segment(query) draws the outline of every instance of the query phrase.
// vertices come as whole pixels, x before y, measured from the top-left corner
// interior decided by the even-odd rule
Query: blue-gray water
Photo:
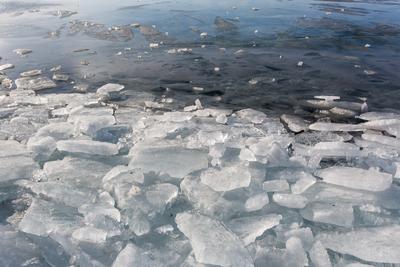
[[[61,65],[76,83],[88,83],[93,89],[105,82],[113,81],[127,84],[133,95],[140,91],[150,92],[157,96],[168,95],[185,104],[199,97],[210,104],[226,104],[238,107],[252,107],[277,112],[293,107],[298,99],[316,95],[339,95],[345,98],[367,97],[371,107],[375,109],[396,108],[400,98],[400,79],[398,73],[400,66],[400,1],[349,0],[345,1],[313,1],[309,0],[293,1],[132,1],[125,0],[109,1],[99,0],[91,1],[0,1],[0,64],[13,63],[17,67],[6,73],[12,78],[17,78],[22,71],[39,68],[47,71],[55,65]],[[28,48],[34,51],[23,59],[11,51],[17,48]],[[175,48],[192,48],[192,54],[170,54],[166,51]],[[62,18],[52,14],[58,10],[70,10],[78,13]],[[71,90],[72,84],[65,83],[55,90],[66,91]],[[149,43],[160,43],[160,48],[150,49]],[[108,31],[111,26],[120,26],[122,30]],[[130,27],[133,22],[145,26],[141,28]],[[203,87],[204,91],[195,91],[192,87]],[[200,37],[202,32],[208,32],[207,38]],[[91,50],[80,52],[72,52],[83,48]],[[81,65],[81,61],[87,61],[90,65]],[[297,66],[299,61],[305,62],[302,67]],[[250,84],[251,79],[256,80],[258,84]],[[86,23],[97,23],[90,27]],[[220,68],[219,72],[213,71],[216,67]]]

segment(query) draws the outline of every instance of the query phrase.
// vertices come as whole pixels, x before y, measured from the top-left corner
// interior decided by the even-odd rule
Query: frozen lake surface
[[[245,1],[102,1],[0,1],[0,266],[111,266],[116,267],[139,266],[258,266],[309,266],[313,267],[400,266],[400,75],[400,2],[395,0]]]

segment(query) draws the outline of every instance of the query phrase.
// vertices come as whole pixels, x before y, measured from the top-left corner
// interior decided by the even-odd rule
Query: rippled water
[[[128,85],[133,96],[139,92],[151,93],[159,97],[164,95],[177,99],[177,105],[184,105],[199,97],[206,103],[214,105],[227,104],[236,107],[253,107],[267,111],[277,112],[293,108],[298,99],[316,95],[339,95],[345,98],[367,97],[371,107],[375,109],[395,108],[400,98],[399,58],[400,30],[400,1],[376,1],[360,0],[336,1],[332,0],[318,1],[305,0],[297,1],[130,1],[123,0],[110,1],[58,1],[0,1],[0,64],[13,63],[17,67],[6,73],[12,78],[17,78],[22,71],[39,68],[46,70],[60,64],[76,83],[87,83],[94,89],[103,82],[114,81]],[[17,48],[29,48],[34,52],[22,58],[11,51]],[[191,54],[171,54],[166,51],[175,48],[192,48]],[[73,87],[69,82],[54,90],[67,91]],[[57,10],[68,10],[76,13],[57,16]],[[160,48],[150,49],[149,43],[158,43]],[[138,23],[143,26],[139,28],[132,27],[131,23]],[[195,91],[192,87],[203,87],[204,91]],[[119,30],[111,30],[111,26],[120,26]],[[207,38],[200,37],[202,32],[207,32]],[[81,65],[82,60],[90,65]],[[80,52],[74,50],[89,49]],[[304,64],[297,66],[301,60]]]

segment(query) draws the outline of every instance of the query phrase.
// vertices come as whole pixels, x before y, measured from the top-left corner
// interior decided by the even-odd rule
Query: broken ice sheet
[[[20,78],[14,81],[17,87],[17,89],[26,90],[41,91],[39,90],[49,89],[57,87],[56,83],[50,79],[46,77],[36,77],[34,78],[28,77],[24,78]]]
[[[198,214],[186,212],[177,215],[175,220],[180,231],[184,233],[189,240],[194,252],[196,259],[199,263],[223,266],[239,266],[243,267],[250,266],[255,266],[249,252],[244,246],[241,240],[233,233],[229,230],[220,222],[211,218]]]
[[[228,191],[244,187],[248,187],[251,181],[251,173],[243,166],[236,166],[232,167],[225,167],[219,170],[214,168],[213,169],[209,169],[203,172],[202,173],[200,178],[202,182],[210,187],[214,190],[218,192],[219,191]]]
[[[158,173],[165,173],[172,177],[181,179],[192,172],[203,169],[208,167],[208,153],[204,151],[192,149],[187,149],[178,145],[165,145],[161,146],[153,145],[140,145],[132,149],[130,153],[133,155],[129,166],[142,169],[144,172],[148,172],[152,171]]]
[[[398,252],[400,248],[400,240],[399,236],[400,230],[400,226],[396,225],[391,226],[364,228],[359,229],[345,233],[340,233],[322,234],[317,237],[326,248],[342,254],[347,254],[368,262],[376,263],[399,264],[400,262],[400,255]]]
[[[317,172],[317,176],[321,177],[324,182],[332,184],[338,185],[355,189],[371,191],[383,191],[387,189],[392,185],[393,175],[386,173],[380,172],[372,169],[366,170],[358,168],[346,167],[331,167],[329,168],[323,169]]]

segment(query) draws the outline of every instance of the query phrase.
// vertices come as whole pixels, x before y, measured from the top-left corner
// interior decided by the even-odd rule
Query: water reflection
[[[346,97],[368,97],[374,108],[394,108],[400,99],[400,81],[396,69],[400,69],[399,50],[400,19],[399,1],[217,1],[105,1],[66,1],[58,0],[33,2],[7,1],[0,3],[0,48],[1,64],[12,62],[17,67],[6,73],[12,78],[17,78],[21,72],[33,69],[43,69],[44,73],[56,65],[62,65],[64,72],[68,73],[76,84],[83,83],[91,85],[92,89],[103,82],[112,80],[127,84],[133,92],[146,91],[158,96],[166,95],[176,98],[181,105],[200,96],[206,103],[254,107],[278,112],[292,106],[298,98],[320,94],[340,95]],[[25,57],[19,57],[11,52],[17,48],[29,48],[35,52]],[[72,90],[74,85],[62,82],[57,90]]]

